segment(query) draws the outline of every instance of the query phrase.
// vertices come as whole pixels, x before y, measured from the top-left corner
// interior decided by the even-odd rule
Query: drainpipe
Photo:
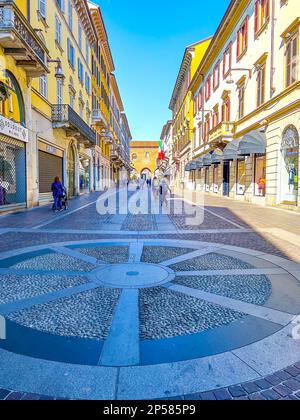
[[[270,98],[272,98],[276,90],[276,88],[274,85],[274,75],[275,71],[274,62],[275,42],[275,22],[276,24],[275,12],[276,0],[272,0],[271,22],[271,60],[270,67],[271,65],[270,72]]]

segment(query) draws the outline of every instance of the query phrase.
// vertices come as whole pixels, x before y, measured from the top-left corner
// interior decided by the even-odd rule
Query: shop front
[[[64,185],[63,167],[64,161],[64,151],[60,149],[55,146],[39,141],[38,145],[39,179],[39,202],[49,202],[52,197],[51,186],[55,178],[58,176]]]
[[[90,188],[91,168],[90,160],[88,156],[84,155],[80,155],[79,158],[79,179],[80,193],[83,194],[90,192]]]
[[[27,196],[26,171],[26,145],[29,140],[29,132],[25,127],[25,110],[23,97],[21,89],[14,75],[10,71],[1,69],[0,80],[0,88],[1,92],[0,99],[0,211],[5,211],[26,206]]]
[[[241,162],[239,176],[241,176],[243,181],[242,171],[244,171],[246,180],[247,163],[246,159],[250,159],[252,162],[252,181],[253,187],[249,197],[251,202],[260,202],[265,199],[267,187],[266,170],[267,163],[266,162],[266,149],[267,143],[265,134],[257,130],[249,133],[240,140],[238,147],[238,159],[245,159],[245,167]],[[242,184],[240,191],[242,192],[243,188]],[[238,162],[237,166],[239,166]]]
[[[299,134],[297,129],[293,126],[288,126],[285,130],[282,137],[281,148],[281,157],[282,161],[281,170],[281,203],[289,205],[298,205],[299,183]]]
[[[246,160],[247,159],[243,158],[242,159],[238,159],[236,162],[236,195],[239,196],[244,196],[246,191]]]
[[[5,211],[19,207],[26,207],[26,144],[28,141],[28,130],[21,125],[14,122],[0,115],[0,211]]]

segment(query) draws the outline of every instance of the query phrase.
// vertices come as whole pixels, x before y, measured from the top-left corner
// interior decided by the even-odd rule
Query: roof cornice
[[[87,34],[90,44],[93,45],[97,40],[96,28],[95,27],[90,13],[89,6],[87,0],[73,0],[74,5],[76,10],[83,25],[85,33]]]
[[[105,25],[100,7],[90,2],[89,3],[89,7],[93,22],[96,29],[97,35],[100,42],[103,48],[104,53],[106,58],[109,65],[109,71],[110,73],[114,71],[115,71],[115,67],[110,47],[107,33]]]
[[[248,5],[250,0],[231,0],[231,1],[223,17],[221,22],[218,27],[213,38],[193,78],[190,85],[190,89],[192,90],[198,82],[200,77],[207,72],[213,58],[217,56],[223,47],[230,33],[232,24],[244,11]]]

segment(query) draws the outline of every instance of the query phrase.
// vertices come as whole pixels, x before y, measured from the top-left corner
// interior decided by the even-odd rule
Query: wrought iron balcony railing
[[[92,113],[92,124],[99,127],[103,127],[103,128],[107,127],[107,122],[101,109],[94,109]]]
[[[49,72],[47,62],[48,51],[43,41],[37,33],[31,26],[25,17],[16,5],[15,0],[0,0],[0,46],[4,48],[4,54],[13,56],[15,58],[17,65],[23,67],[30,77],[38,77],[43,74]]]
[[[87,144],[88,143],[96,144],[96,132],[91,128],[88,125],[69,105],[64,104],[60,105],[52,105],[52,120],[54,128],[64,128],[68,132],[73,135],[79,140]]]

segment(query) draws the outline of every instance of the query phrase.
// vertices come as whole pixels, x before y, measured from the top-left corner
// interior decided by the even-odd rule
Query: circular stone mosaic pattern
[[[126,264],[118,264],[109,266],[99,270],[95,275],[95,281],[101,285],[119,288],[140,288],[153,286],[157,284],[162,284],[167,282],[173,280],[175,276],[174,272],[166,267],[161,267],[156,265],[141,263],[138,264],[132,263]]]
[[[3,273],[0,277],[0,313],[7,321],[8,339],[0,342],[0,347],[15,353],[22,354],[36,358],[83,365],[123,366],[152,365],[190,360],[214,355],[245,346],[263,339],[275,333],[289,323],[276,292],[276,265],[226,246],[185,241],[151,241],[121,240],[114,242],[108,241],[54,244],[28,249],[0,257],[0,263]],[[275,318],[282,309],[282,319]],[[290,301],[297,300],[300,296],[294,295]],[[268,313],[269,308],[275,310],[276,314]],[[296,305],[291,312],[298,314]]]

